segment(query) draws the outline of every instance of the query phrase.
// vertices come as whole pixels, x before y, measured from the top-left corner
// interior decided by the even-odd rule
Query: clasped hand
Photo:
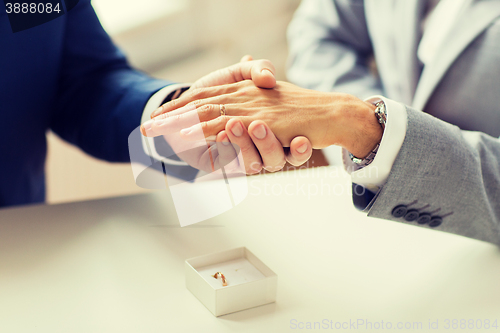
[[[185,112],[186,108],[170,113],[171,117],[177,112],[177,121],[169,122],[169,126],[160,126],[159,119],[150,120],[141,125],[141,132],[146,136],[153,137],[162,135],[179,157],[192,166],[204,171],[211,172],[216,168],[223,166],[227,169],[229,161],[236,162],[239,171],[243,169],[248,175],[260,172],[263,168],[269,171],[276,171],[282,169],[286,160],[293,165],[301,165],[309,159],[312,153],[311,143],[304,137],[295,137],[289,150],[285,151],[278,140],[263,121],[255,121],[247,127],[236,119],[227,123],[227,131],[222,131],[217,134],[217,143],[206,139],[194,141],[185,140],[181,135],[180,130],[199,122],[198,115],[186,114],[181,117],[180,113]],[[273,88],[276,83],[274,76],[274,66],[267,60],[252,61],[251,56],[245,56],[240,63],[211,73],[195,82],[181,97],[190,95],[194,92],[214,86],[220,86],[246,80],[252,80],[257,86],[265,88]],[[240,158],[235,160],[237,154]]]
[[[200,140],[202,138],[212,139],[223,144],[221,148],[231,143],[238,145],[244,155],[246,173],[253,173],[258,168],[258,152],[249,148],[255,144],[260,153],[264,165],[275,156],[271,170],[281,169],[284,162],[283,147],[291,147],[295,153],[309,150],[310,143],[315,148],[322,148],[332,145],[339,145],[348,149],[357,156],[366,156],[381,137],[381,128],[374,121],[373,106],[348,94],[320,92],[301,88],[287,82],[279,82],[271,89],[258,87],[254,80],[244,80],[227,84],[191,89],[183,94],[177,99],[165,104],[153,113],[150,126],[152,135],[176,136],[185,142]],[[224,105],[225,114],[221,114],[221,105]],[[208,160],[206,157],[202,164],[206,164]],[[267,139],[266,145],[261,141]]]

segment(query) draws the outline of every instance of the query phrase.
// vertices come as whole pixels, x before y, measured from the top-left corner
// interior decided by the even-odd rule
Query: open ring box
[[[244,247],[234,249],[188,259],[185,263],[186,277],[186,286],[213,315],[219,316],[274,302],[276,298],[277,284],[277,275],[252,253]],[[223,287],[221,278],[216,279],[212,276],[219,271],[224,275],[228,285]]]

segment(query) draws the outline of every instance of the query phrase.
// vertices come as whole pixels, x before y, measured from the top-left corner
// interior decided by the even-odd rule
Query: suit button
[[[431,220],[431,215],[427,213],[422,213],[417,220],[418,223],[421,224],[426,224],[430,222]]]
[[[398,218],[405,216],[408,210],[406,205],[398,205],[400,206],[396,206],[392,211],[392,213],[393,217]]]
[[[420,215],[418,211],[414,209],[410,210],[407,210],[409,211],[405,214],[404,219],[409,222],[416,220],[419,216]]]
[[[429,224],[430,227],[437,227],[441,225],[443,221],[441,217],[437,216],[434,217],[433,216]]]

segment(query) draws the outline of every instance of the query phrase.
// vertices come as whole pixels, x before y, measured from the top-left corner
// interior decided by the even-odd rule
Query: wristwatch
[[[380,146],[378,142],[374,149],[364,158],[356,158],[353,154],[349,153],[352,162],[359,166],[359,167],[363,167],[367,166],[373,162]],[[380,102],[375,103],[376,108],[374,112],[381,127],[384,131],[387,120],[387,113],[385,103],[382,101],[378,101]]]

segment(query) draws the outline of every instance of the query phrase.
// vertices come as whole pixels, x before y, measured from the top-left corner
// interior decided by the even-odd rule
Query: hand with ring
[[[307,161],[312,153],[311,144],[307,138],[300,136],[293,139],[286,153],[280,142],[266,124],[260,121],[245,124],[236,118],[227,122],[225,127],[204,140],[205,136],[196,136],[197,144],[190,143],[181,135],[180,130],[198,124],[206,119],[198,117],[196,106],[184,102],[187,99],[193,99],[202,91],[217,87],[225,87],[228,83],[233,85],[238,78],[244,82],[251,82],[259,84],[265,88],[272,88],[276,82],[274,78],[274,68],[269,61],[251,61],[251,57],[244,57],[241,63],[213,73],[199,80],[187,91],[178,98],[164,105],[154,112],[147,126],[152,130],[145,133],[143,124],[142,131],[144,135],[153,136],[163,135],[179,157],[191,165],[201,170],[210,171],[228,163],[233,163],[240,150],[242,158],[235,163],[241,163],[247,174],[254,174],[260,172],[263,168],[269,171],[280,171],[288,160],[293,165],[300,165]],[[228,117],[226,104],[220,103],[212,107],[219,117],[224,118]],[[213,87],[206,86],[206,84],[218,84]],[[271,80],[269,72],[273,75]],[[175,110],[174,112],[164,113]]]
[[[273,89],[262,89],[249,80],[231,84],[195,90],[182,96],[175,103],[166,103],[159,111],[157,118],[161,118],[167,128],[174,121],[182,122],[189,115],[184,111],[189,109],[192,117],[195,113],[200,122],[180,130],[180,136],[186,140],[191,140],[196,137],[208,137],[222,133],[229,136],[229,141],[234,142],[234,137],[229,134],[240,133],[246,127],[252,134],[253,142],[257,145],[259,139],[267,135],[277,139],[283,147],[294,147],[297,136],[307,137],[314,148],[322,148],[332,145],[339,145],[350,151],[353,155],[361,157],[366,156],[382,138],[382,130],[374,114],[375,106],[354,96],[342,93],[315,91],[301,88],[286,82],[278,82]],[[224,115],[221,115],[221,104],[224,104]]]

